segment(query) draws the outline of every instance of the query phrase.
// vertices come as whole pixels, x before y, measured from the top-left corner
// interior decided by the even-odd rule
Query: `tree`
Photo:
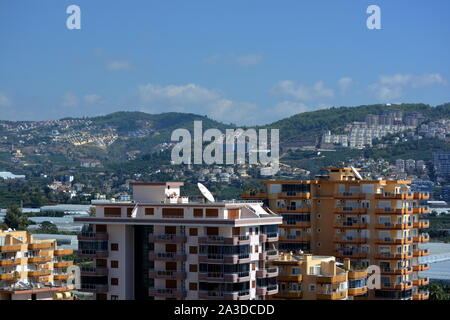
[[[449,297],[443,285],[439,283],[432,283],[429,287],[430,296],[430,300],[445,300],[449,299]]]
[[[58,233],[58,229],[56,225],[48,221],[43,221],[40,225],[39,229],[36,231],[39,233],[53,234],[57,234]]]
[[[9,228],[19,230],[26,230],[26,229],[30,223],[30,222],[26,216],[22,214],[21,209],[17,206],[13,206],[8,208],[7,213],[5,217],[4,222],[8,227]]]

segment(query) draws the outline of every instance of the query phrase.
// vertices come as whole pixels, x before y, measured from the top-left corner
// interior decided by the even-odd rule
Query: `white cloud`
[[[446,85],[447,81],[438,73],[434,73],[430,74],[422,74],[424,75],[407,74],[381,75],[376,83],[370,84],[369,89],[376,98],[382,101],[387,101],[399,98],[405,94],[405,90],[413,88],[422,88],[437,85]]]
[[[8,107],[12,105],[12,102],[11,101],[4,93],[0,92],[0,107]]]
[[[189,112],[203,115],[207,115],[214,119],[228,123],[232,122],[237,124],[256,123],[258,120],[258,110],[256,105],[252,103],[246,102],[235,101],[226,97],[220,91],[208,89],[196,84],[174,85],[162,86],[150,83],[138,86],[138,93],[141,104],[144,106],[143,111],[154,113],[173,111],[182,112]]]
[[[111,60],[107,62],[106,67],[108,69],[114,71],[127,70],[131,69],[132,66],[130,62],[126,60]]]
[[[85,94],[83,98],[85,102],[89,104],[93,104],[99,102],[101,100],[101,96],[97,94]]]
[[[246,67],[255,65],[259,64],[262,60],[263,58],[261,54],[245,54],[247,55],[242,55],[237,57],[236,60],[239,65]]]
[[[77,107],[79,103],[79,98],[78,100],[77,96],[72,93],[68,92],[67,94],[66,92],[62,98],[62,101],[61,106],[64,107]]]
[[[270,91],[272,94],[296,99],[302,101],[316,101],[321,99],[332,98],[334,95],[334,91],[331,89],[325,87],[323,81],[317,81],[314,85],[310,87],[303,85],[303,84],[288,80],[284,80],[277,83]]]
[[[300,113],[304,112],[311,111],[311,108],[305,104],[300,102],[289,101],[285,100],[285,101],[280,102],[270,111],[272,112],[273,111],[274,113],[283,117],[287,117]]]
[[[338,80],[338,84],[340,91],[342,95],[345,95],[350,87],[353,81],[350,77],[343,77]]]

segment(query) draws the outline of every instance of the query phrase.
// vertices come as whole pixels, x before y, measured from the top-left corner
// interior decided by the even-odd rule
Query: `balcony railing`
[[[78,240],[108,240],[108,233],[106,232],[83,232],[78,234]]]
[[[187,238],[187,237],[183,235],[167,234],[163,234],[159,235],[149,235],[148,238],[149,242],[160,242],[165,243],[163,242],[176,243],[182,243],[186,242]]]
[[[81,274],[84,276],[107,276],[108,274],[108,269],[107,267],[93,266],[82,266],[81,269]]]
[[[20,243],[19,245],[12,244],[14,245],[8,244],[10,245],[1,245],[0,248],[0,252],[16,252],[21,251],[21,247]]]
[[[250,237],[246,235],[242,235],[240,236],[233,236],[229,237],[219,236],[211,236],[199,237],[198,240],[200,244],[229,244],[233,245],[244,244],[249,244],[250,242]]]

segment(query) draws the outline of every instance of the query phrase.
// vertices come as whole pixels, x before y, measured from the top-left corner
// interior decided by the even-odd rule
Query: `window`
[[[111,251],[118,251],[119,249],[118,243],[111,243]]]
[[[145,215],[154,215],[154,208],[145,208]]]
[[[203,216],[203,209],[199,208],[195,208],[194,211],[194,217],[198,218],[202,218]]]
[[[113,285],[117,286],[119,283],[119,279],[117,278],[111,278],[111,285]]]
[[[182,208],[164,208],[163,207],[162,212],[163,217],[174,218],[180,218],[184,217],[184,209]]]
[[[206,230],[207,235],[210,236],[215,236],[219,235],[219,228],[217,227],[207,227]]]
[[[121,215],[121,208],[119,207],[105,207],[104,210],[104,216],[107,217],[120,217]]]
[[[192,254],[196,254],[198,253],[198,249],[197,246],[190,246],[189,249],[189,253]]]
[[[315,292],[315,284],[310,284],[309,287],[309,291],[311,292]]]
[[[119,300],[117,295],[111,295],[111,300]]]
[[[131,207],[127,208],[127,217],[131,217],[133,209],[134,208]]]
[[[206,217],[218,217],[218,214],[219,210],[217,209],[206,209]]]
[[[256,281],[252,281],[252,288],[255,288],[256,286]]]
[[[119,266],[119,262],[115,260],[111,260],[111,268],[118,268]]]
[[[228,211],[228,219],[238,219],[239,217],[239,209],[230,209],[226,210]]]
[[[198,269],[196,264],[190,264],[189,267],[189,272],[197,272]]]
[[[191,283],[193,282],[189,283],[189,290],[196,291],[197,291],[197,283]]]
[[[198,234],[198,229],[196,228],[190,228],[189,231],[189,235],[192,236],[197,236]]]

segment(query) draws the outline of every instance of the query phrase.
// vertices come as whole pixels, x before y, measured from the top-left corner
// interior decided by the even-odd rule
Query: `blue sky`
[[[176,1],[32,0],[0,0],[0,120],[40,120],[74,116],[94,116],[121,110],[134,110],[155,113],[174,111],[199,113],[224,122],[250,125],[268,123],[297,113],[335,106],[379,103],[420,102],[436,105],[450,101],[450,0],[426,0],[367,1],[359,0],[271,1],[215,0]],[[66,26],[66,9],[71,3],[81,7],[81,30],[68,30]],[[373,3],[381,8],[381,30],[370,30],[366,27],[367,7]]]

